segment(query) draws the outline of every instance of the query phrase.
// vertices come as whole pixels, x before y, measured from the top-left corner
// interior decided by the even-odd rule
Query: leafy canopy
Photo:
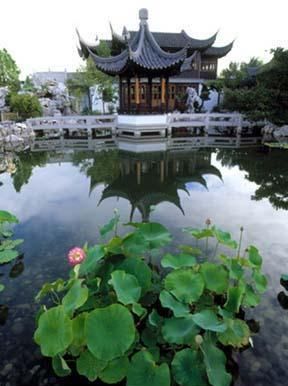
[[[9,90],[12,91],[17,91],[19,88],[20,84],[19,79],[20,71],[15,61],[6,49],[5,48],[1,50],[0,51],[0,87],[3,87],[8,86]]]

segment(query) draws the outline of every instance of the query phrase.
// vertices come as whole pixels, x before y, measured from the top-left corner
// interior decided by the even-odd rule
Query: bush
[[[215,239],[216,243],[232,250],[232,257],[220,253],[218,262],[212,262],[200,257],[202,253],[199,249],[189,245],[180,246],[177,253],[160,255],[161,271],[157,264],[148,263],[142,256],[152,256],[171,241],[171,236],[165,227],[157,223],[130,223],[134,230],[123,237],[117,236],[118,214],[99,231],[102,237],[113,231],[115,236],[107,242],[92,246],[72,249],[69,254],[69,261],[73,266],[68,280],[59,279],[52,283],[46,283],[36,297],[38,301],[49,294],[55,305],[49,308],[42,306],[37,317],[37,327],[34,337],[44,356],[51,357],[54,370],[59,377],[71,374],[71,367],[92,382],[98,378],[106,384],[117,383],[127,377],[127,386],[167,386],[171,384],[229,386],[233,377],[226,369],[226,347],[237,349],[248,346],[251,339],[251,332],[244,318],[244,309],[256,306],[260,300],[260,296],[266,289],[267,279],[261,272],[262,259],[256,247],[250,246],[246,251],[247,257],[240,255],[240,248],[230,235],[207,223],[207,227],[200,230],[185,228],[186,232],[198,240],[203,239]]]
[[[24,120],[30,118],[37,117],[42,115],[42,108],[38,99],[36,96],[28,94],[12,94],[9,101],[10,105],[11,111],[14,112],[18,113],[19,118]]]

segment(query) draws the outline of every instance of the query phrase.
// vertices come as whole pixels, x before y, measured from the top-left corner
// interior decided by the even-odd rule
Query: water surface
[[[261,303],[250,315],[260,323],[260,331],[254,338],[254,347],[234,356],[240,372],[234,385],[268,385],[275,386],[286,384],[288,375],[288,311],[282,308],[277,298],[279,293],[285,289],[279,284],[280,275],[288,272],[288,167],[288,152],[276,150],[265,152],[260,149],[237,150],[229,149],[211,149],[186,152],[172,152],[133,154],[114,150],[94,152],[69,150],[53,152],[29,152],[16,155],[7,155],[13,174],[6,172],[0,174],[0,207],[14,213],[22,221],[15,227],[15,236],[26,239],[22,249],[25,256],[13,264],[0,267],[1,280],[7,287],[1,295],[2,308],[0,314],[0,385],[71,385],[72,379],[57,379],[50,368],[49,361],[42,359],[37,346],[33,343],[34,319],[37,308],[33,299],[44,282],[60,277],[67,277],[69,268],[66,259],[67,250],[73,246],[98,242],[98,228],[111,218],[114,208],[118,208],[123,222],[144,220],[159,221],[168,227],[175,237],[177,244],[190,241],[181,230],[186,226],[200,227],[208,217],[219,227],[230,231],[234,237],[238,238],[240,226],[244,226],[244,245],[254,244],[258,246],[264,258],[264,270],[269,279],[269,288]],[[280,297],[283,307],[285,298],[282,293]],[[76,382],[85,384],[82,378]]]

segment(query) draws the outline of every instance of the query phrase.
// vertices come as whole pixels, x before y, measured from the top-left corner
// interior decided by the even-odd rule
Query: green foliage
[[[36,96],[28,94],[12,94],[10,98],[10,107],[12,112],[16,112],[20,118],[24,120],[29,118],[38,117],[42,115],[42,108],[38,99]]]
[[[248,257],[242,256],[237,244],[229,234],[209,224],[205,230],[189,228],[184,230],[197,240],[212,238],[217,245],[233,252],[231,256],[221,253],[216,262],[207,261],[194,246],[185,245],[184,252],[163,254],[160,250],[171,242],[171,235],[165,227],[156,223],[135,223],[125,224],[133,227],[133,231],[121,237],[116,233],[120,215],[116,212],[114,218],[100,229],[101,240],[110,233],[113,237],[104,244],[85,246],[86,260],[72,269],[69,280],[59,279],[52,283],[45,284],[37,296],[37,301],[49,295],[55,305],[49,308],[42,308],[37,321],[35,340],[40,346],[43,355],[51,357],[54,370],[58,376],[68,375],[71,371],[66,361],[75,362],[77,372],[92,382],[98,379],[107,384],[119,383],[126,377],[126,386],[168,386],[175,383],[185,386],[229,386],[232,378],[226,369],[226,345],[235,349],[248,347],[251,336],[250,330],[243,316],[245,308],[257,306],[268,281],[261,271],[262,258],[257,248],[253,246],[247,247]],[[159,274],[159,266],[146,262],[151,253],[156,251],[162,256],[160,263],[163,268]]]
[[[16,63],[7,50],[5,48],[2,50],[0,50],[0,87],[7,86],[8,86],[9,90],[12,91],[17,91],[19,88],[20,84],[19,79],[20,71]]]
[[[230,63],[229,67],[221,72],[221,78],[215,82],[215,88],[224,89],[224,101],[222,107],[231,111],[237,111],[244,114],[251,120],[260,120],[267,119],[272,122],[278,124],[287,124],[288,120],[288,51],[281,48],[277,48],[270,51],[273,55],[272,60],[264,65],[258,58],[251,58],[250,63]],[[256,76],[248,77],[247,67],[252,67],[257,68]]]
[[[29,92],[33,93],[36,92],[36,88],[31,77],[27,76],[25,80],[22,85],[22,90],[25,92]]]
[[[19,252],[15,248],[24,242],[20,239],[12,240],[13,233],[9,227],[9,225],[14,224],[19,222],[16,216],[6,211],[0,210],[0,265],[8,263],[15,259],[19,256]],[[3,284],[0,283],[0,293],[5,288]]]
[[[80,67],[77,71],[74,76],[67,81],[67,86],[71,95],[80,96],[84,94],[88,95],[89,103],[89,110],[92,111],[92,103],[90,95],[90,87],[97,86],[99,92],[102,97],[103,102],[114,102],[116,99],[116,94],[115,89],[113,86],[113,77],[105,74],[97,69],[91,57],[89,56],[85,63],[85,65]],[[101,42],[97,48],[97,55],[105,57],[110,56],[110,50],[105,42]],[[103,107],[104,110],[104,104]]]

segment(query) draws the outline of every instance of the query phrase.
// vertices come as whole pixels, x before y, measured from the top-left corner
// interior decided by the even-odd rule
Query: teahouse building
[[[199,86],[207,80],[216,79],[218,59],[226,55],[232,48],[233,42],[224,47],[213,47],[217,33],[205,41],[192,38],[183,30],[179,33],[172,33],[150,32],[148,24],[148,9],[141,9],[139,13],[140,23],[138,31],[129,31],[124,27],[122,35],[115,33],[111,27],[112,41],[106,41],[110,48],[112,57],[102,57],[97,54],[97,46],[88,45],[79,35],[80,48],[78,53],[85,58],[91,56],[97,68],[107,74],[119,77],[119,114],[125,114],[166,113],[177,109],[179,102],[184,95],[188,86],[193,87],[199,91]]]

